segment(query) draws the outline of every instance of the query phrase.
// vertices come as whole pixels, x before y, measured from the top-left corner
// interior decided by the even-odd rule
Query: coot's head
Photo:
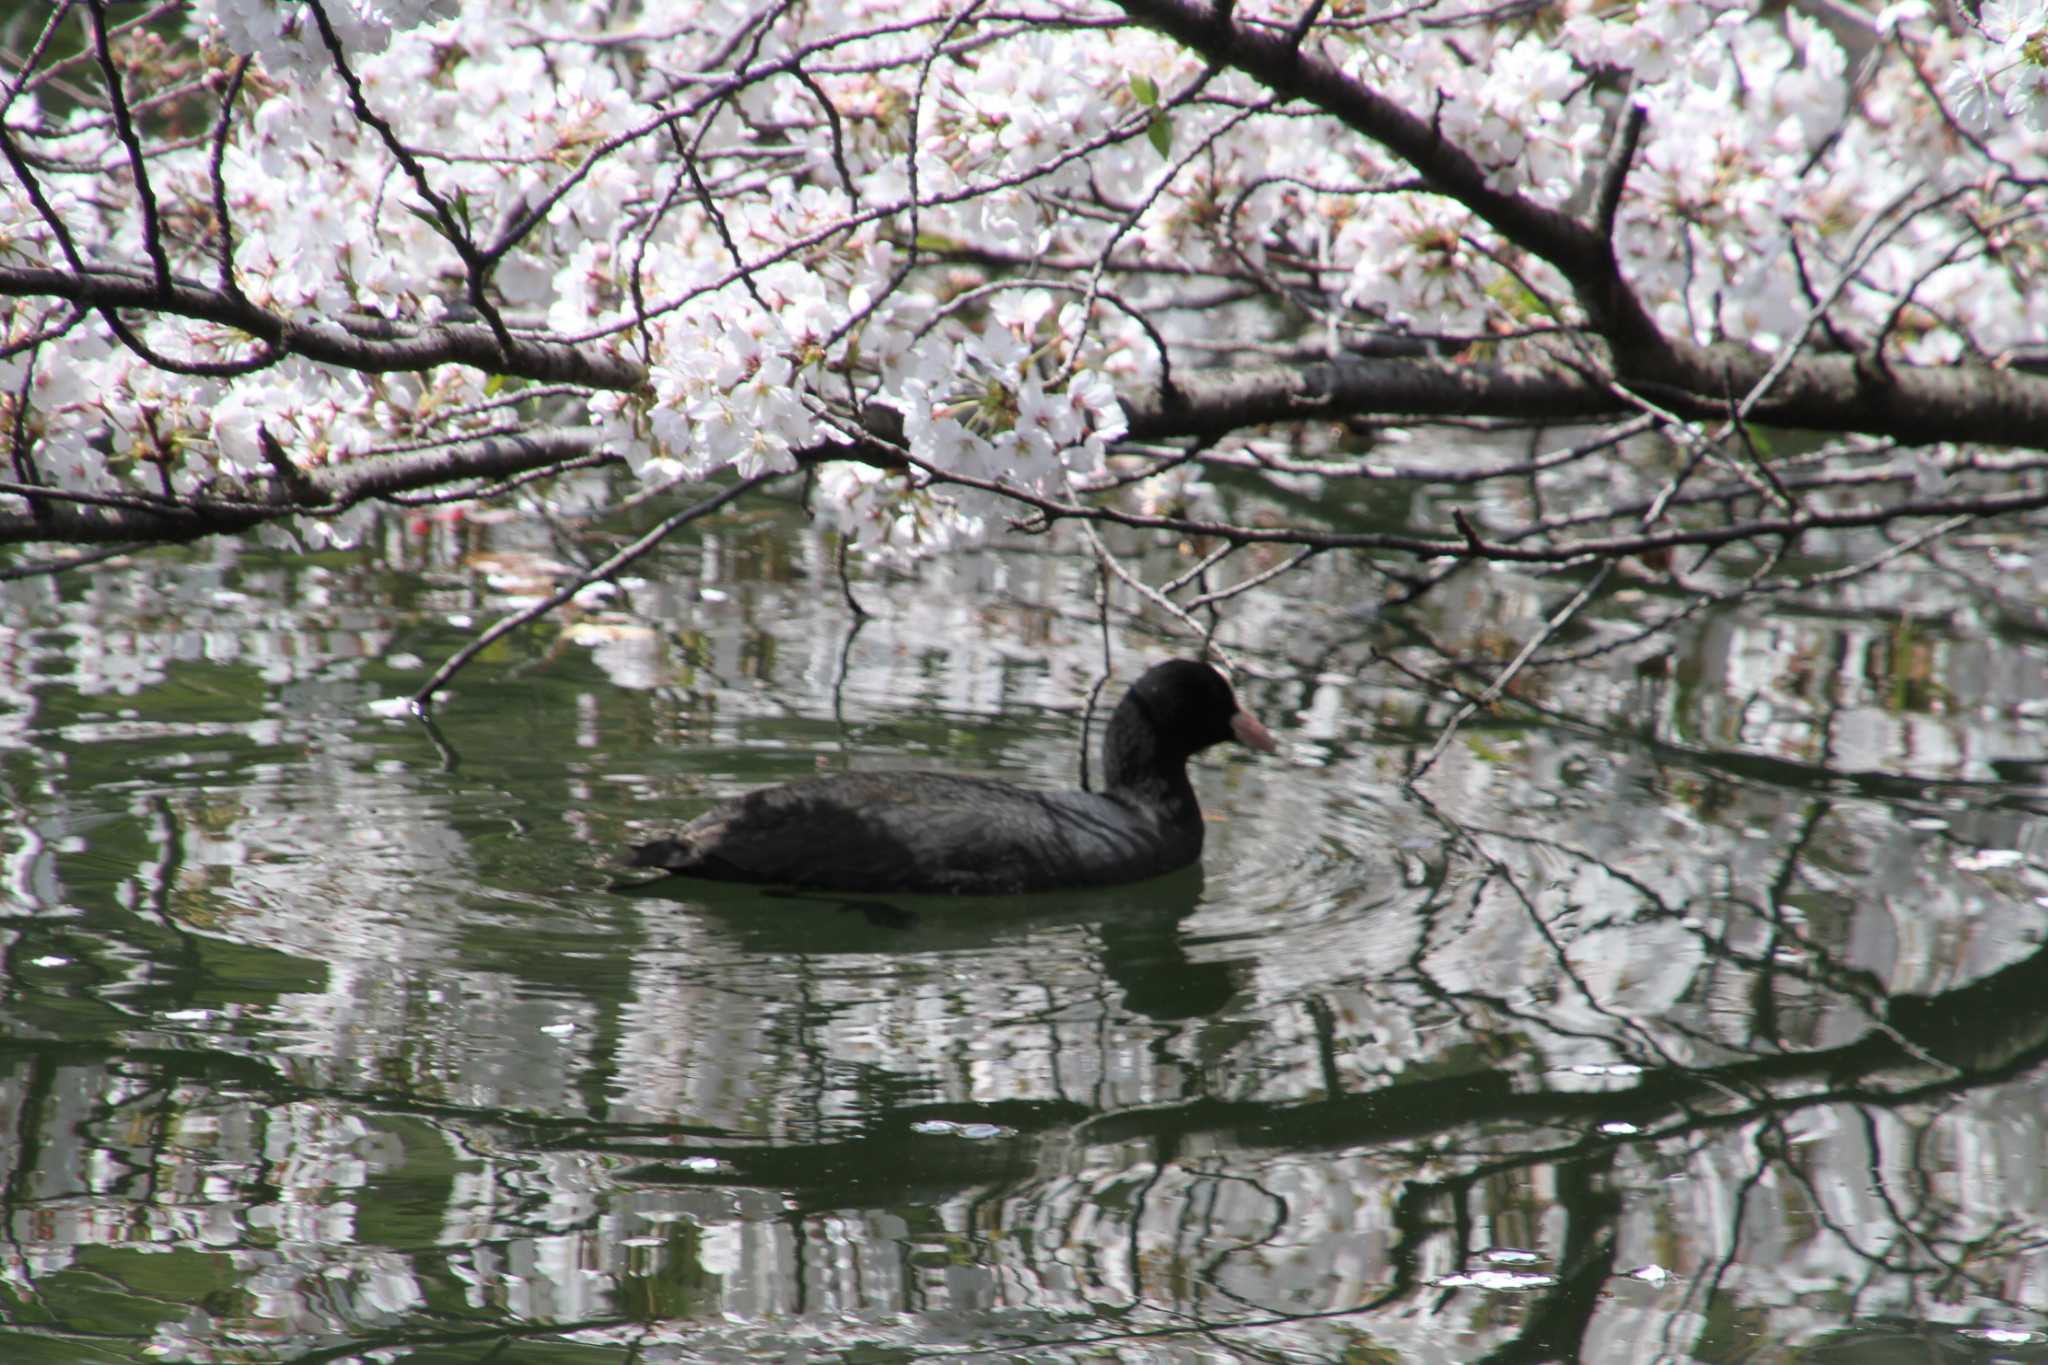
[[[1161,756],[1182,759],[1221,741],[1234,740],[1259,751],[1272,751],[1277,747],[1270,733],[1255,717],[1240,707],[1228,682],[1208,663],[1180,658],[1155,665],[1137,680],[1119,708],[1111,727],[1141,725],[1150,730]]]

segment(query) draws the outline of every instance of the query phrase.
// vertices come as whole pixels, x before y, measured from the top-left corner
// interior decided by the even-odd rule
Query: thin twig
[[[154,190],[148,175],[142,145],[132,121],[119,69],[113,58],[107,34],[104,0],[88,0],[91,33],[96,60],[102,73],[117,135],[126,150],[142,222],[142,245],[150,261],[159,298],[169,295],[172,271],[162,238],[161,221]]]
[[[1612,240],[1624,185],[1636,156],[1641,136],[1647,121],[1647,108],[1637,100],[1633,84],[1626,96],[1626,107],[1601,174],[1593,217],[1595,230],[1602,239]]]
[[[1495,677],[1478,697],[1467,700],[1440,733],[1428,753],[1406,776],[1406,782],[1411,785],[1421,778],[1443,753],[1463,722],[1483,707],[1491,706],[1547,640],[1566,624],[1605,583],[1613,568],[1613,561],[1602,563],[1585,585],[1527,641],[1512,661]]]
[[[713,512],[762,485],[787,476],[784,472],[769,472],[745,479],[671,516],[597,566],[580,575],[551,595],[497,622],[445,662],[408,701],[415,715],[429,715],[434,695],[480,652],[502,637],[555,609],[592,583],[609,577],[654,549],[674,531]]]
[[[1091,790],[1089,761],[1089,749],[1092,720],[1103,688],[1113,674],[1113,664],[1109,623],[1108,569],[1098,560],[1094,595],[1102,653],[1102,667],[1089,692],[1083,713],[1080,741],[1081,747],[1079,769],[1081,790]]]
[[[151,542],[133,542],[104,547],[67,558],[30,561],[0,567],[0,581],[9,581],[41,576],[53,576],[73,569],[85,567],[139,552],[152,547]]]
[[[843,534],[839,540],[835,561],[837,579],[845,604],[857,621],[863,621],[872,614],[858,599],[853,590],[850,576],[849,559],[850,542]]]
[[[1194,618],[1188,611],[1128,569],[1101,540],[1091,525],[1084,521],[1081,528],[1101,565],[1145,599],[1173,616],[1196,637],[1204,641],[1205,651],[1234,673],[1236,666],[1227,651],[1213,643],[1212,630]]]

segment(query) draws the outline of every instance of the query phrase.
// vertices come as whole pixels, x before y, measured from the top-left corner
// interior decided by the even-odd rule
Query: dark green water
[[[1987,543],[1999,572],[1901,574],[1838,599],[1700,617],[1654,665],[1626,652],[1531,676],[1520,707],[1471,722],[1415,791],[1399,784],[1450,708],[1374,650],[1420,665],[1407,638],[1363,614],[1381,587],[1333,560],[1234,605],[1224,633],[1283,752],[1205,757],[1195,777],[1211,819],[1204,869],[1125,889],[1004,901],[845,903],[688,886],[616,892],[616,852],[745,787],[829,769],[913,765],[1069,784],[1100,649],[1087,561],[1052,541],[855,584],[876,617],[854,632],[824,543],[790,513],[753,509],[672,547],[630,594],[505,642],[458,680],[439,717],[450,753],[384,704],[535,586],[555,549],[523,526],[397,526],[368,552],[306,560],[218,544],[70,581],[0,587],[0,1360],[13,1361],[1387,1360],[2015,1360],[2048,1358],[2048,952],[2044,563],[2024,545]],[[1478,573],[1445,587],[1420,624],[1457,647],[1515,638],[1570,588]],[[1111,639],[1124,678],[1176,648],[1156,620],[1117,613]],[[1606,599],[1588,639],[1662,608],[1638,585]]]

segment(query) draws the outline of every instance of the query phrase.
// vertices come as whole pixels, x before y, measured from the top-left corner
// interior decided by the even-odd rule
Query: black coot
[[[1156,876],[1196,861],[1204,843],[1203,819],[1185,768],[1190,755],[1230,738],[1264,752],[1276,747],[1267,729],[1238,705],[1226,680],[1205,662],[1174,659],[1151,668],[1127,692],[1109,722],[1102,748],[1105,788],[1100,792],[1033,790],[994,780],[916,771],[865,772],[757,790],[716,806],[670,837],[637,847],[631,864],[699,878],[849,892],[995,894],[1102,886]]]

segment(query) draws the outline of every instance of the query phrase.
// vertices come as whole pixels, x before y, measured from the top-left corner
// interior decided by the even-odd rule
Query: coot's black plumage
[[[1109,885],[1159,875],[1196,861],[1203,846],[1203,819],[1185,768],[1189,756],[1225,739],[1270,752],[1276,745],[1267,730],[1237,703],[1228,683],[1207,663],[1176,659],[1151,668],[1131,687],[1111,717],[1102,745],[1103,791],[1035,791],[995,780],[908,770],[852,774],[757,790],[716,806],[671,837],[637,847],[631,865],[713,880],[868,893],[1000,894]]]

